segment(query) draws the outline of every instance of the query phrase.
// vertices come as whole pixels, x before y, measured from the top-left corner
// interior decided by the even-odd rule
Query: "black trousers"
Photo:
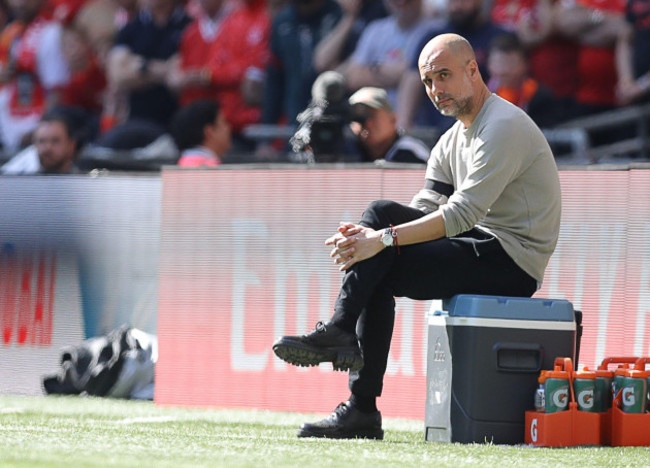
[[[453,238],[443,238],[433,241],[401,247],[399,256],[395,248],[385,249],[375,256],[356,264],[346,272],[339,295],[335,303],[333,321],[344,326],[355,324],[364,357],[364,366],[360,372],[350,372],[349,385],[352,393],[362,396],[381,396],[395,317],[395,297],[406,297],[418,300],[427,300],[447,298],[459,293],[530,297],[537,289],[537,281],[518,267],[500,245],[497,239],[477,229],[473,229]],[[424,215],[421,211],[392,201],[381,200],[371,203],[363,214],[360,224],[376,230],[414,220]]]

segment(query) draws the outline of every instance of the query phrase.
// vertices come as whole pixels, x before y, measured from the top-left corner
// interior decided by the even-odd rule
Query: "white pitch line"
[[[126,424],[149,423],[170,422],[177,421],[177,418],[166,416],[162,416],[158,417],[141,417],[129,418],[113,421],[112,422],[116,424]]]
[[[22,413],[26,410],[23,408],[0,408],[0,414],[7,414]]]

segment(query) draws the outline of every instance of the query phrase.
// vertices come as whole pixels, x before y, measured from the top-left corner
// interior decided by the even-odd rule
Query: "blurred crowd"
[[[36,147],[41,125],[59,131],[58,139],[73,141],[73,155],[85,143],[119,151],[145,147],[166,136],[174,139],[182,165],[203,166],[238,161],[238,155],[247,154],[259,161],[279,161],[287,151],[287,139],[260,141],[244,130],[252,124],[297,125],[300,114],[314,101],[314,81],[325,72],[334,72],[344,85],[346,100],[362,89],[363,93],[351,102],[360,118],[349,118],[354,138],[352,161],[384,160],[396,143],[415,127],[434,127],[442,133],[454,120],[440,115],[427,100],[417,68],[417,59],[423,44],[439,33],[454,32],[465,36],[474,47],[481,72],[492,91],[526,110],[541,127],[550,128],[570,119],[650,101],[650,0],[0,0],[0,141],[3,154],[23,157],[3,173],[20,173],[22,167],[46,169],[38,157],[40,152],[59,151],[56,135],[48,135],[46,149]],[[405,160],[421,161],[421,147],[416,148]],[[615,133],[602,138],[617,139]]]

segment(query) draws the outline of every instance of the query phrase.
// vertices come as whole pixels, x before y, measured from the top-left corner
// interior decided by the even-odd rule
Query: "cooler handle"
[[[635,363],[634,369],[639,370],[645,370],[646,365],[650,362],[650,357],[639,357]]]
[[[496,367],[497,371],[510,372],[539,372],[542,368],[544,350],[541,344],[535,343],[513,342],[498,342],[492,347],[496,354]]]
[[[635,364],[639,357],[625,356],[617,356],[615,357],[608,357],[603,360],[601,364],[598,368],[600,370],[607,370],[610,364]]]

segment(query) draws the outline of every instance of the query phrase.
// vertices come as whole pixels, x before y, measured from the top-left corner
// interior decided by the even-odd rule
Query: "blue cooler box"
[[[425,419],[425,437],[427,441],[510,444],[524,443],[524,425],[525,411],[533,409],[538,376],[541,369],[552,369],[556,357],[571,357],[575,363],[576,347],[576,321],[572,304],[568,301],[494,296],[458,295],[443,303],[443,311],[430,311],[428,318],[427,388]]]

